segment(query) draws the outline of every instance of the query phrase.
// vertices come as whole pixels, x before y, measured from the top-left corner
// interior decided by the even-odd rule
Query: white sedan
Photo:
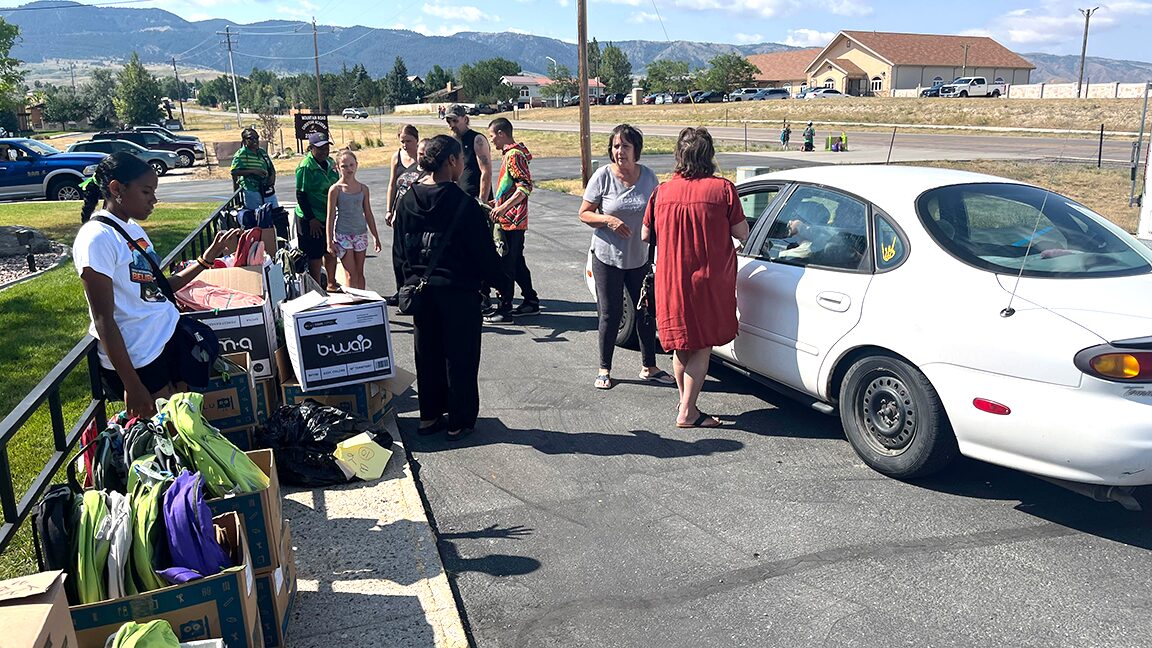
[[[832,88],[818,88],[816,89],[810,90],[804,95],[804,99],[808,100],[817,99],[840,99],[845,98],[848,96]]]
[[[871,468],[895,478],[914,478],[938,471],[959,454],[1042,476],[1075,490],[1137,507],[1131,488],[1152,483],[1152,251],[1109,221],[1071,200],[1040,188],[993,176],[929,168],[878,166],[822,166],[771,173],[739,183],[739,194],[753,231],[738,261],[739,336],[713,353],[715,358],[741,372],[770,383],[828,413],[837,411],[852,448]]]

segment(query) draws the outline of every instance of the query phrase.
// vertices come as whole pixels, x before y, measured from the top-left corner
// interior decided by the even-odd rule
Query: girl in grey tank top
[[[365,289],[364,268],[370,232],[374,243],[374,251],[380,253],[381,246],[371,206],[369,188],[354,177],[359,164],[353,151],[345,150],[336,157],[341,179],[332,185],[328,193],[326,227],[329,252],[339,259],[348,277],[342,284],[359,289]]]

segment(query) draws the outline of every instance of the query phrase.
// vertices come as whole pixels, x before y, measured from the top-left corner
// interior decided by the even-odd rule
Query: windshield
[[[927,191],[919,197],[916,204],[918,215],[929,233],[941,247],[966,263],[992,272],[1026,276],[1075,278],[1134,275],[1152,272],[1152,253],[1142,249],[1143,245],[1101,216],[1065,197],[1036,187],[1011,184],[980,183],[947,186]]]
[[[967,77],[963,77],[965,78],[959,78],[953,81],[953,83],[958,84],[967,84],[971,83],[972,79]]]
[[[46,156],[60,153],[61,151],[47,144],[34,140],[23,140],[21,143],[32,152],[42,156]]]

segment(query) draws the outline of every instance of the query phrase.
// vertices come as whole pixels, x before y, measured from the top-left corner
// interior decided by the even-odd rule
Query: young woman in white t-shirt
[[[128,153],[114,153],[98,163],[93,180],[85,186],[80,228],[73,247],[74,265],[82,281],[91,317],[90,334],[97,338],[102,380],[107,394],[111,396],[122,392],[129,416],[151,416],[155,414],[155,399],[172,394],[173,383],[179,380],[172,339],[179,316],[175,305],[166,299],[154,280],[151,264],[111,226],[90,218],[100,215],[112,218],[159,264],[159,259],[147,235],[138,223],[148,219],[156,202],[157,177],[149,165]],[[172,289],[178,291],[238,240],[240,230],[220,231],[202,256],[169,279]],[[102,198],[103,210],[95,209]]]

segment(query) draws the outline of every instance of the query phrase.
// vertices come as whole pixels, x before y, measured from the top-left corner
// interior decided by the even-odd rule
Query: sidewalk
[[[436,538],[430,526],[393,417],[386,428],[396,441],[391,459],[381,480],[313,490],[285,489],[284,514],[291,521],[296,548],[299,590],[289,627],[288,644],[294,648],[329,648],[333,646],[355,646],[359,648],[452,648],[469,646],[437,548]]]

